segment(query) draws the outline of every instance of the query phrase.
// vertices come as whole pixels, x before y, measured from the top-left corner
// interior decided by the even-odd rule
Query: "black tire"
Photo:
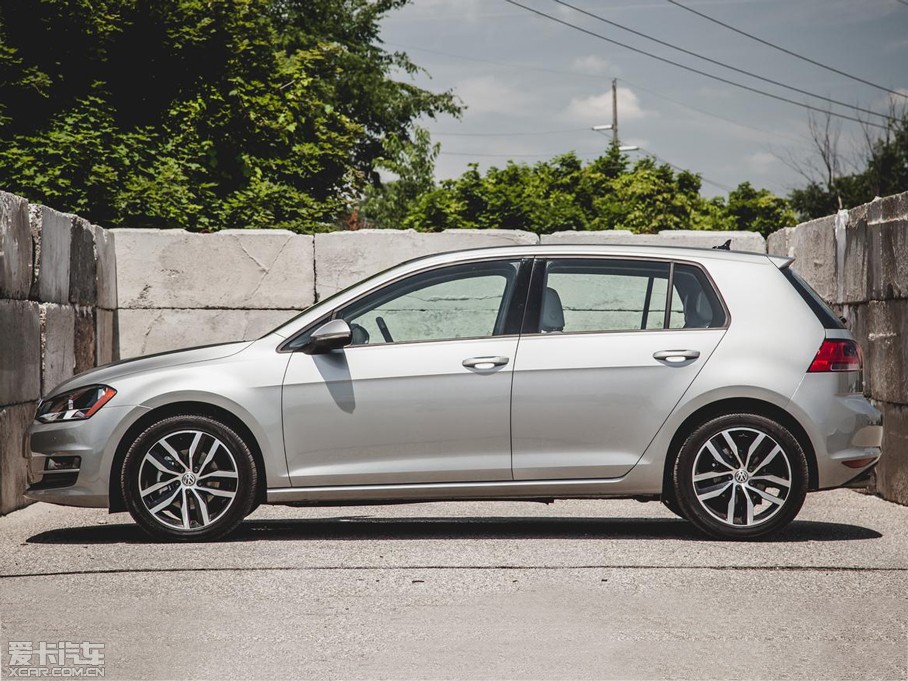
[[[206,416],[186,414],[165,418],[148,427],[130,444],[121,469],[121,484],[127,508],[134,520],[148,533],[158,539],[181,542],[210,541],[222,538],[234,530],[251,511],[255,504],[258,475],[257,467],[249,447],[237,433],[225,424]]]
[[[695,429],[683,443],[674,465],[672,480],[674,497],[682,514],[701,531],[715,538],[730,540],[758,539],[773,534],[792,521],[802,507],[807,492],[808,472],[806,457],[796,437],[784,426],[759,414],[738,413],[713,418]]]
[[[660,500],[665,507],[675,515],[683,520],[687,520],[677,502],[671,493],[663,494]]]

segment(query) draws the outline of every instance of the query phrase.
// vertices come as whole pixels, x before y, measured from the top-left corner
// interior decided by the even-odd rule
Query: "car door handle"
[[[481,370],[491,369],[498,366],[504,366],[509,362],[509,358],[502,356],[486,356],[484,357],[474,357],[463,360],[462,365],[467,368],[473,368]]]
[[[696,350],[667,350],[663,351],[658,351],[653,354],[653,358],[657,360],[663,360],[669,362],[679,363],[688,360],[692,360],[696,359],[700,356],[700,352]]]

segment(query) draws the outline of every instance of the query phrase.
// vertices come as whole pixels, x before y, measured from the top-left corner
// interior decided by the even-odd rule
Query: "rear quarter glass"
[[[800,275],[789,267],[782,270],[783,274],[814,313],[825,329],[831,329],[842,330],[846,328],[841,320],[822,298],[812,288]]]

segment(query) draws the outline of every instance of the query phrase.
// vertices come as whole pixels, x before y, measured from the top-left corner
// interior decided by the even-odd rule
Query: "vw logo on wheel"
[[[196,476],[191,472],[187,472],[182,475],[181,481],[184,486],[191,486],[195,484],[196,480]]]
[[[742,484],[747,482],[749,478],[748,474],[745,470],[741,469],[734,473],[734,478],[735,482]]]

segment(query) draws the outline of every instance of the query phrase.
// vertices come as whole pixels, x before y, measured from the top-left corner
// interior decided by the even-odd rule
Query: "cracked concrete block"
[[[901,300],[871,301],[867,306],[866,328],[867,342],[862,346],[865,353],[865,374],[869,374],[869,380],[872,396],[878,400],[901,404],[908,404],[908,343],[904,342],[908,335],[908,299]]]
[[[313,259],[313,237],[282,230],[226,230],[211,234],[197,234],[178,230],[120,229],[114,232],[118,277],[118,295],[120,308],[217,308],[240,309],[301,309],[314,301]]]
[[[91,308],[76,308],[75,312],[74,335],[74,373],[79,374],[96,366],[96,331],[95,310]]]
[[[837,302],[836,260],[835,215],[800,224],[792,233],[790,246],[796,258],[793,268],[804,277],[823,299],[829,302]]]
[[[769,235],[766,241],[767,251],[769,255],[788,257],[792,257],[792,237],[796,227],[785,227]]]
[[[63,306],[55,304],[41,304],[42,389],[42,396],[49,396],[55,387],[73,375],[75,366],[75,311],[70,305]]]
[[[541,236],[541,243],[546,244],[637,245],[712,248],[723,244],[731,238],[731,250],[755,252],[766,252],[766,241],[759,233],[737,231],[727,232],[692,230],[664,230],[656,234],[636,234],[627,230],[602,230],[577,232],[565,231]]]
[[[901,219],[908,217],[908,192],[904,192],[899,194],[890,195],[879,200],[880,221],[889,221]]]
[[[539,237],[541,244],[549,245],[565,244],[626,245],[635,243],[639,236],[628,230],[601,230],[599,231],[566,231],[544,234]]]
[[[848,220],[844,232],[845,237],[844,250],[844,268],[840,275],[842,279],[841,297],[837,293],[836,298],[843,298],[835,302],[859,303],[870,299],[870,284],[872,263],[878,260],[878,239],[873,238],[877,228],[868,225],[865,210],[854,210],[849,212]]]
[[[42,302],[64,304],[69,304],[70,268],[73,216],[56,211],[40,205],[31,206],[30,215],[31,227],[36,246],[35,273],[31,297]]]
[[[8,405],[37,400],[40,396],[41,386],[41,348],[40,313],[38,304],[31,301],[9,300],[0,300],[0,405]]]
[[[538,244],[538,238],[534,233],[512,230],[447,230],[437,233],[423,233],[412,230],[391,230],[370,229],[364,230],[315,234],[315,270],[317,299],[320,300],[361,280],[412,258],[454,250],[499,246],[529,245]]]
[[[869,228],[873,253],[873,257],[870,263],[870,297],[877,299],[908,298],[908,213],[904,218],[874,225]]]
[[[96,324],[96,365],[100,366],[119,360],[118,343],[116,334],[117,318],[117,310],[107,310],[99,308],[95,312]]]
[[[209,344],[258,338],[293,317],[295,312],[291,310],[264,310],[148,309],[120,309],[118,313],[119,356],[124,359],[148,354]]]
[[[725,232],[696,230],[664,230],[656,234],[635,234],[626,230],[602,230],[600,231],[559,232],[541,236],[541,243],[550,245],[563,244],[636,245],[669,246],[704,248],[711,248],[718,246],[731,239],[731,250],[766,253],[766,242],[762,235],[756,232],[738,231]]]
[[[26,446],[26,434],[33,420],[37,406],[35,402],[22,404],[0,408],[0,514],[7,514],[30,503],[22,494],[27,486],[27,469],[25,456]]]
[[[97,226],[92,226],[95,239],[97,258],[97,306],[106,310],[115,310],[117,306],[117,268],[114,236],[112,232]]]
[[[869,397],[872,395],[872,377],[869,367],[869,337],[870,329],[868,328],[870,313],[869,307],[867,303],[854,304],[832,305],[832,309],[845,320],[845,324],[860,345],[864,353],[865,362],[864,375],[864,394]]]
[[[0,192],[0,297],[5,298],[24,299],[28,297],[32,284],[34,246],[28,212],[28,204],[25,199],[5,192]]]
[[[76,216],[72,221],[71,236],[69,301],[77,305],[90,306],[96,306],[98,297],[97,274],[97,255],[94,230],[88,222]]]
[[[882,447],[883,455],[876,469],[876,490],[884,499],[908,506],[908,406],[882,402],[875,405],[883,412],[884,436]]]

